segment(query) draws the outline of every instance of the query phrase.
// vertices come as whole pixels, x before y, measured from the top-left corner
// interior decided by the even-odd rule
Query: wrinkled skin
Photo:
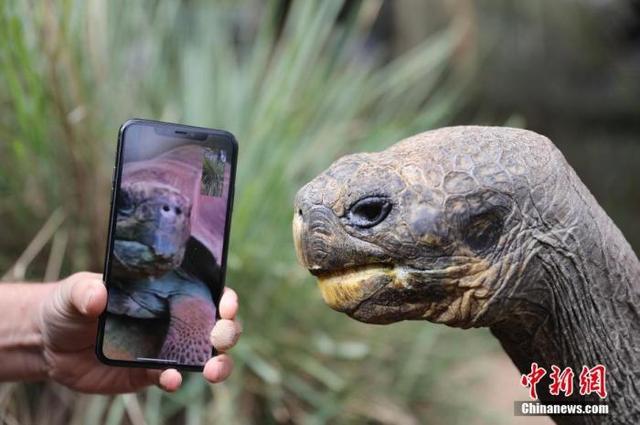
[[[382,152],[350,155],[342,158],[300,190],[296,197],[293,224],[294,240],[299,261],[317,277],[323,297],[331,307],[363,322],[383,324],[404,320],[426,320],[463,328],[489,326],[521,372],[528,373],[534,360],[550,371],[550,365],[569,366],[579,373],[583,365],[603,364],[608,368],[607,383],[611,415],[598,417],[578,416],[553,417],[561,424],[640,424],[640,408],[637,403],[640,392],[640,264],[632,249],[552,143],[546,138],[529,131],[494,127],[453,127],[423,133],[404,140]],[[537,385],[540,400],[559,400],[548,394],[548,385]]]

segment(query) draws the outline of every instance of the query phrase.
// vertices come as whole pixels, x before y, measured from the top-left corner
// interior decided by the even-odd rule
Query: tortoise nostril
[[[176,215],[180,215],[182,212],[181,208],[177,207],[176,206],[175,211]]]
[[[170,209],[169,205],[166,205],[166,204],[162,206],[163,211],[168,212],[170,211]]]
[[[303,215],[302,210],[303,209],[298,209],[298,210],[297,212],[299,216],[302,216]]]

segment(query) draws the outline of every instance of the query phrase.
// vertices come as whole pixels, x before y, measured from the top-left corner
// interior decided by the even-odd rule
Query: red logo
[[[580,386],[580,390],[579,388],[580,395],[587,395],[595,392],[602,400],[607,396],[606,385],[606,366],[599,364],[590,369],[585,366],[584,365],[579,376]]]
[[[574,373],[572,369],[568,367],[561,371],[559,367],[555,365],[551,365],[552,372],[549,376],[553,382],[549,386],[550,394],[556,396],[560,394],[561,391],[566,396],[570,396],[573,392],[573,383]]]
[[[599,364],[591,368],[584,365],[579,376],[579,395],[586,395],[595,393],[602,399],[606,398],[607,394],[606,387],[606,366]],[[554,396],[559,396],[562,392],[564,396],[569,396],[573,394],[574,386],[574,372],[570,366],[563,369],[555,365],[551,365],[549,393]],[[537,385],[548,372],[533,361],[530,373],[521,376],[521,385],[529,389],[529,395],[532,400],[537,399]]]
[[[529,387],[529,394],[532,399],[537,399],[537,394],[536,387],[538,383],[546,374],[546,370],[543,368],[539,368],[537,363],[531,363],[531,373],[521,376],[521,384],[525,387]]]

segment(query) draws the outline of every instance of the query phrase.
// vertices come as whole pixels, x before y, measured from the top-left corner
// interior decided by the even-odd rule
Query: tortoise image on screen
[[[583,366],[605,365],[610,414],[606,416],[557,416],[552,419],[561,424],[639,424],[640,416],[640,264],[630,245],[549,139],[530,131],[507,128],[470,126],[445,128],[412,136],[381,152],[347,155],[302,188],[296,196],[293,225],[294,240],[299,261],[317,278],[324,300],[333,308],[363,322],[383,324],[404,320],[427,320],[460,328],[489,327],[521,372],[530,373],[532,361],[551,371],[550,365],[573,368],[577,375]],[[548,383],[537,386],[540,401],[562,401],[549,394]],[[599,401],[594,393],[585,400]]]
[[[202,163],[202,148],[193,144],[170,150],[152,159],[129,162],[124,165],[116,207],[117,213],[105,333],[104,352],[110,359],[133,360],[139,357],[172,360],[181,364],[194,365],[204,364],[213,352],[209,343],[209,333],[215,323],[216,311],[211,290],[219,290],[219,264],[214,253],[218,251],[222,235],[212,230],[215,226],[206,226],[197,220],[203,215],[214,220],[219,219],[211,210],[221,209],[216,200],[200,199],[200,190]]]

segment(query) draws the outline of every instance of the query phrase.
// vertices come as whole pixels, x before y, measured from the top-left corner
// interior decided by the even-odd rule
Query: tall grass
[[[434,401],[455,408],[433,385],[447,373],[447,364],[471,354],[457,348],[457,333],[424,324],[403,324],[385,328],[361,325],[326,308],[306,271],[295,265],[290,230],[292,200],[297,188],[343,153],[377,149],[410,134],[444,124],[455,111],[463,88],[460,78],[452,81],[450,60],[465,32],[464,23],[455,21],[406,54],[389,61],[366,42],[381,2],[368,1],[344,14],[342,1],[294,1],[281,29],[279,2],[239,1],[171,1],[77,0],[26,2],[0,1],[0,223],[1,234],[0,270],[10,270],[7,277],[39,279],[86,268],[100,271],[105,235],[110,176],[118,124],[132,116],[229,129],[239,138],[240,152],[230,254],[228,283],[239,292],[245,333],[233,353],[237,369],[227,383],[208,387],[197,375],[187,379],[181,392],[168,396],[153,388],[138,395],[111,397],[77,395],[53,385],[5,386],[0,391],[0,413],[19,423],[37,423],[44,418],[51,423],[225,423],[359,423],[376,420],[381,423],[418,423],[435,412]],[[36,232],[53,212],[59,210],[56,224],[28,258],[12,267]],[[450,417],[469,414],[463,409]]]

